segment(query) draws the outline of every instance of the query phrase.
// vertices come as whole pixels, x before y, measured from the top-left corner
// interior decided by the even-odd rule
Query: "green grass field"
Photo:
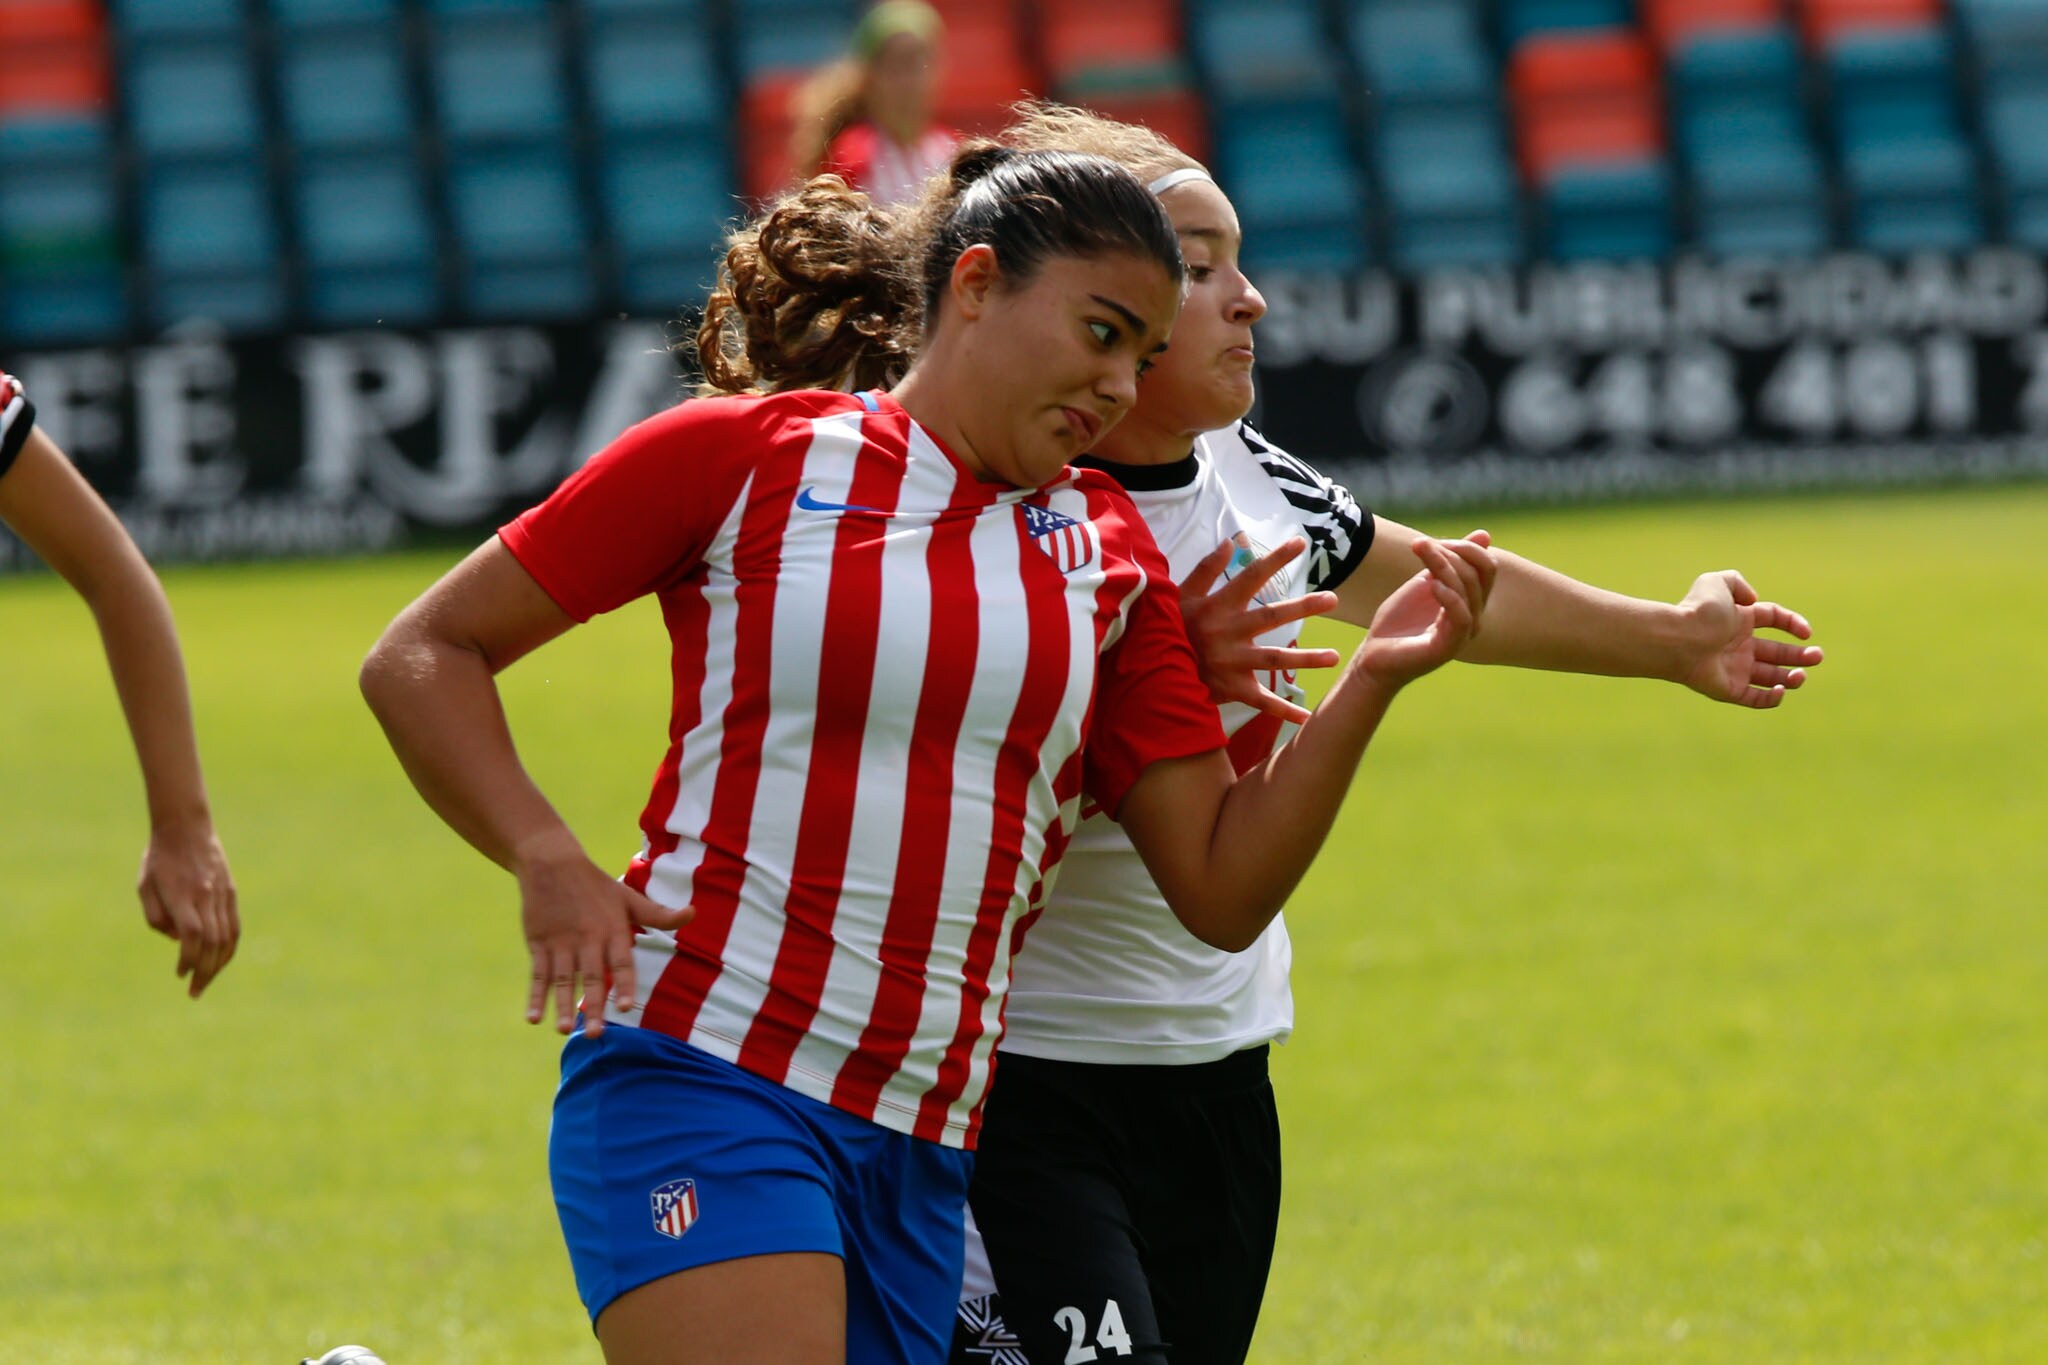
[[[1781,713],[1721,709],[1670,686],[1458,667],[1422,683],[1396,707],[1327,852],[1292,906],[1300,1031],[1275,1062],[1288,1140],[1288,1195],[1259,1361],[2021,1362],[2048,1359],[2048,688],[2048,488],[1491,516],[1498,541],[1609,587],[1675,598],[1698,571],[1732,565],[1813,619],[1832,658]],[[0,581],[0,778],[10,825],[0,848],[0,950],[13,975],[0,1000],[0,1361],[283,1363],[348,1340],[378,1347],[394,1365],[595,1361],[546,1195],[544,1144],[556,1041],[520,1022],[524,963],[510,881],[460,844],[414,797],[354,691],[354,666],[380,627],[449,556],[172,573],[219,819],[243,896],[244,950],[206,1001],[184,1000],[168,943],[145,932],[129,886],[144,836],[139,790],[87,613],[53,580]],[[626,858],[667,701],[659,618],[645,603],[549,647],[503,680],[528,763],[601,860]]]

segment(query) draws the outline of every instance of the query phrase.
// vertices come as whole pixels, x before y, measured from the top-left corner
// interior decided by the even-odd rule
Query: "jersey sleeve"
[[[1296,513],[1310,543],[1306,559],[1309,591],[1336,590],[1364,559],[1372,543],[1375,525],[1371,511],[1360,505],[1346,487],[1273,445],[1247,423],[1240,423],[1239,435]]]
[[[0,477],[4,477],[17,458],[33,427],[35,414],[19,381],[12,375],[0,371]]]
[[[1226,741],[1217,707],[1199,673],[1198,663],[1182,621],[1178,593],[1165,562],[1133,508],[1129,519],[1138,527],[1132,556],[1147,580],[1128,609],[1123,633],[1099,660],[1096,696],[1090,715],[1083,770],[1083,784],[1086,795],[1114,817],[1129,790],[1150,764],[1224,748]]]
[[[499,539],[557,605],[579,622],[680,582],[696,568],[736,502],[763,448],[758,431],[725,400],[689,401],[632,427],[563,482],[550,497],[500,529]]]

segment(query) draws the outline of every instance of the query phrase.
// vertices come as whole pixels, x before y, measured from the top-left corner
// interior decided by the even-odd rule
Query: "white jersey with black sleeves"
[[[4,476],[26,442],[34,423],[34,409],[27,399],[19,381],[10,374],[0,371],[0,476]]]
[[[1099,811],[1086,807],[1046,906],[1015,961],[1001,1050],[1061,1061],[1116,1064],[1195,1064],[1284,1037],[1292,1030],[1291,943],[1279,916],[1244,953],[1226,953],[1200,942],[1179,925],[1121,827]],[[1363,559],[1372,539],[1373,519],[1342,486],[1274,447],[1247,424],[1201,436],[1188,460],[1165,466],[1126,466],[1090,461],[1123,483],[1179,580],[1227,538],[1240,546],[1229,573],[1295,535],[1305,536],[1310,548],[1262,591],[1267,601],[1338,586]],[[1232,702],[1220,708],[1233,762],[1241,773],[1257,765],[1296,728]],[[1275,692],[1299,701],[1304,694],[1290,674],[1264,679]],[[1289,647],[1299,636],[1290,625],[1263,638],[1263,643]]]

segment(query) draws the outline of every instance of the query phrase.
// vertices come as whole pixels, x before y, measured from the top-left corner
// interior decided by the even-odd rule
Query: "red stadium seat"
[[[109,103],[111,87],[105,55],[101,50],[23,49],[0,50],[0,114],[39,113],[78,113],[101,110]]]
[[[1669,55],[1697,34],[1730,29],[1755,29],[1775,26],[1784,20],[1784,0],[1644,0],[1641,9],[1642,23],[1658,49]]]
[[[1209,162],[1210,150],[1206,111],[1200,99],[1189,89],[1177,89],[1145,93],[1092,95],[1082,103],[1107,117],[1148,127],[1164,136],[1186,153],[1205,163]]]
[[[1924,28],[1942,24],[1946,8],[1941,0],[1801,0],[1799,7],[1800,26],[1810,49],[1826,48],[1843,34],[1874,29],[1901,28]]]
[[[1007,122],[1009,105],[1044,88],[1042,75],[1029,60],[1013,12],[1003,9],[974,9],[948,13],[937,114],[942,123],[968,133],[990,132]]]
[[[104,15],[95,0],[0,0],[0,112],[69,113],[101,109],[109,102],[111,87],[107,55]]]
[[[96,0],[0,0],[0,52],[24,47],[81,46],[103,47],[105,38],[105,16]]]
[[[1508,80],[1524,177],[1535,183],[1545,183],[1563,166],[1632,161],[1662,156],[1665,144],[1658,65],[1641,35],[1630,28],[1551,33],[1526,39],[1512,56]]]
[[[1154,68],[1178,63],[1184,43],[1179,7],[1173,0],[1133,0],[1109,6],[1097,0],[1049,0],[1040,6],[1043,48],[1049,77],[1057,88],[1084,73],[1109,68]]]

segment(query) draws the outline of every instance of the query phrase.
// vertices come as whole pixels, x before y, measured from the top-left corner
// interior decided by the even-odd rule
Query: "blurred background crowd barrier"
[[[1247,263],[1273,307],[1260,332],[1263,425],[1390,507],[2038,475],[2048,454],[2048,0],[944,0],[936,117],[967,133],[1000,127],[1012,99],[1045,94],[1153,125],[1214,167],[1244,221]],[[670,346],[712,275],[723,229],[788,179],[793,96],[808,74],[846,52],[863,7],[848,0],[0,0],[0,365],[22,375],[46,425],[160,557],[196,559],[381,548],[435,528],[473,532],[536,498],[618,429],[685,392]],[[0,568],[25,557],[0,537]]]

